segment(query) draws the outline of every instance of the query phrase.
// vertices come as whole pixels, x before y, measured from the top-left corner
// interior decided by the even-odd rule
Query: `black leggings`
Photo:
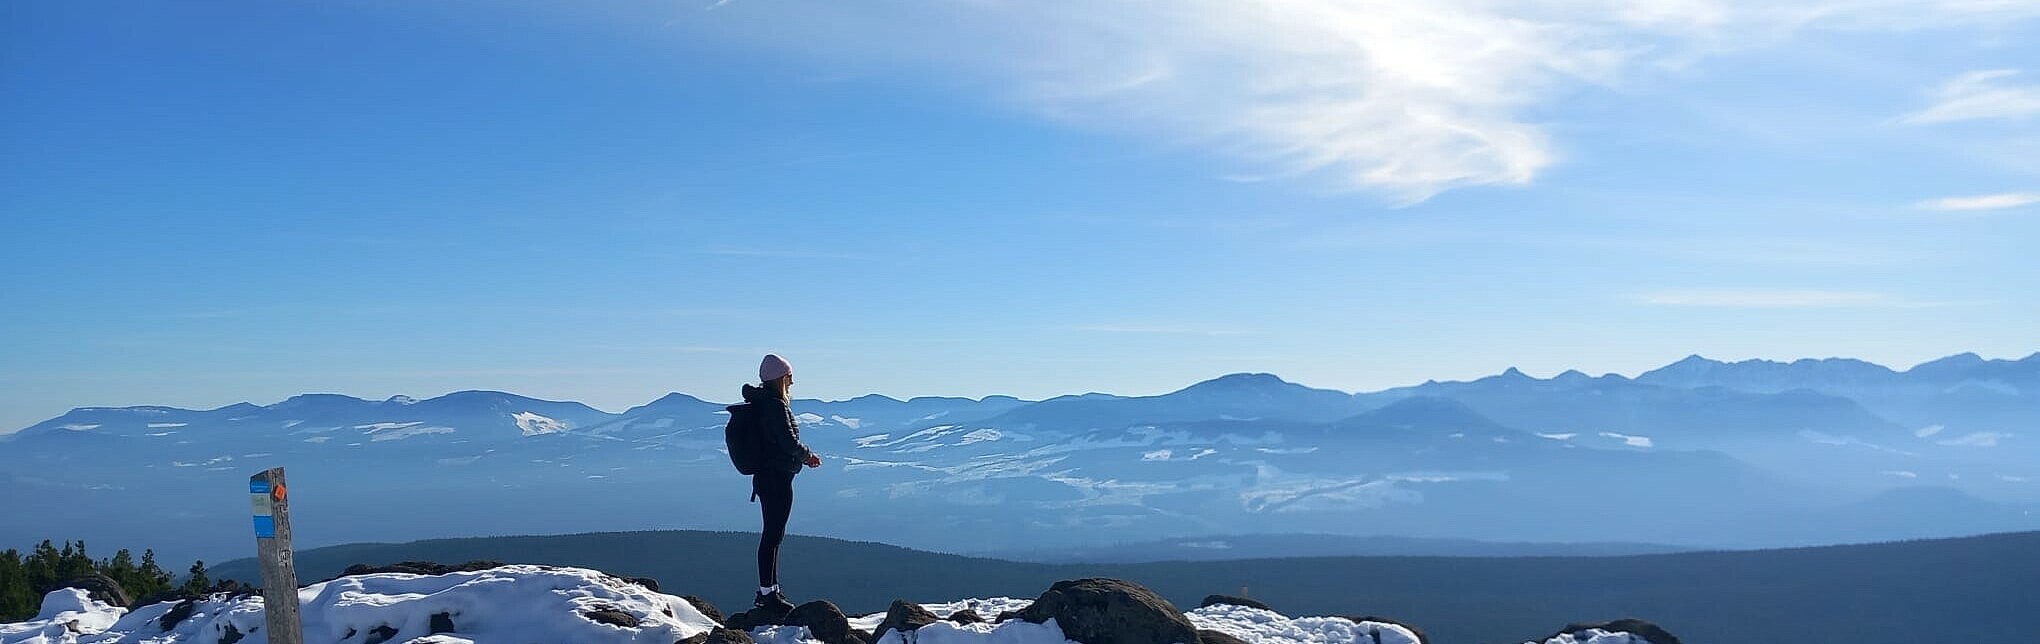
[[[770,587],[778,584],[778,564],[780,547],[784,538],[793,500],[793,473],[765,472],[753,476],[753,490],[759,500],[763,518],[763,525],[758,550],[758,570],[760,587]]]

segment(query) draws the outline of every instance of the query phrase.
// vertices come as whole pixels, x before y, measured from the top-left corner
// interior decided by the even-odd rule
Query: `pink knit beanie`
[[[792,370],[791,365],[783,358],[775,354],[767,354],[763,359],[759,369],[759,377],[761,382],[770,382],[790,374]]]

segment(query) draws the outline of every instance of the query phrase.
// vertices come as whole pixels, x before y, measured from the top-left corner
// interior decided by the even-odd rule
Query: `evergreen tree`
[[[0,622],[17,622],[32,618],[39,610],[36,598],[31,590],[24,561],[20,553],[12,548],[0,553]]]
[[[189,576],[182,587],[183,591],[192,594],[204,594],[211,586],[203,560],[197,560],[189,570]]]
[[[57,566],[57,583],[80,579],[93,576],[97,573],[97,568],[87,552],[84,540],[80,540],[75,543],[75,548],[72,542],[67,541],[61,554],[61,558]]]
[[[139,569],[135,563],[129,550],[121,549],[110,559],[100,565],[101,572],[113,580],[129,593],[131,597],[138,600],[140,596],[133,594],[139,590],[138,577]]]
[[[30,592],[38,597],[56,586],[58,572],[57,567],[62,555],[51,541],[46,539],[36,546],[24,564]]]
[[[142,597],[166,591],[171,588],[172,575],[160,568],[155,559],[152,549],[145,549],[141,565],[137,573],[139,589],[131,591],[131,596]]]

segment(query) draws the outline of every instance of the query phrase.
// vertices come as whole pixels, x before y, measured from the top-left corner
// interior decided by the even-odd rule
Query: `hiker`
[[[792,368],[786,360],[774,353],[763,357],[759,370],[760,386],[744,385],[741,393],[745,404],[730,407],[732,413],[748,412],[751,431],[757,432],[754,443],[757,447],[752,477],[753,497],[761,505],[763,524],[758,550],[759,587],[753,607],[789,610],[794,607],[780,590],[778,579],[778,559],[793,501],[793,479],[803,465],[812,468],[821,466],[821,459],[800,441],[798,423],[789,407],[788,391],[792,383]]]

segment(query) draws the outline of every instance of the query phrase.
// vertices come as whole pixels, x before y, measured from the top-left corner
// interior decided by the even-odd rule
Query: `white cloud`
[[[1931,124],[1984,119],[2018,119],[2040,114],[2040,85],[2018,85],[2008,82],[2019,74],[2019,70],[1999,69],[1968,72],[1949,80],[1933,92],[1934,103],[1925,109],[1904,117],[1903,122],[1914,124]]]
[[[1957,211],[1992,210],[2013,208],[2040,203],[2040,192],[2022,192],[1942,198],[1918,202],[1915,207],[1932,210]]]
[[[1937,424],[1924,427],[1915,431],[1915,435],[1922,438],[1929,437],[1939,433],[1945,429],[1945,426]]]
[[[1901,301],[1887,294],[1876,292],[1802,289],[1719,288],[1661,290],[1643,294],[1637,299],[1648,304],[1671,306],[1738,308],[1816,308],[1882,306],[1904,306]]]
[[[732,4],[714,15],[746,18],[739,28],[837,60],[849,55],[933,68],[997,92],[1025,109],[1080,126],[1139,134],[1243,159],[1255,167],[1231,176],[1323,178],[1340,187],[1378,192],[1408,204],[1457,187],[1528,184],[1563,157],[1537,110],[1582,87],[1622,85],[1640,76],[1663,74],[1709,55],[1772,44],[1807,29],[1886,30],[1995,25],[2040,14],[2040,3],[2032,0],[1881,0],[1841,3],[1825,0],[1588,0],[1560,3],[1519,0],[1089,0],[1081,2],[958,0],[952,2],[866,3],[798,2]]]
[[[2013,437],[2011,433],[1995,432],[1974,432],[1958,438],[1940,441],[1938,444],[1946,446],[1996,447],[2002,439]]]

